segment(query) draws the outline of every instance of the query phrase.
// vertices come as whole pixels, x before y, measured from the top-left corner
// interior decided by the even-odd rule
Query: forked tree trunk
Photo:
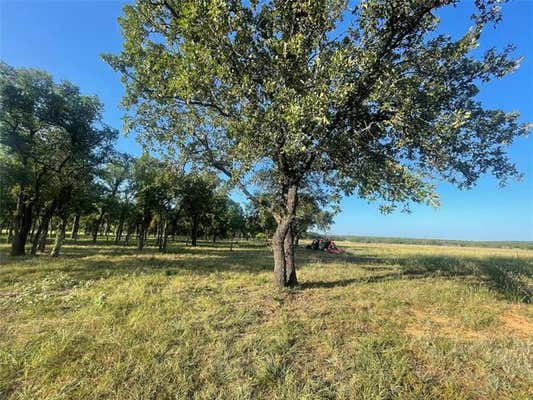
[[[274,282],[279,288],[292,287],[297,286],[296,267],[294,257],[292,232],[290,232],[292,222],[294,221],[297,205],[298,187],[294,184],[288,187],[284,197],[285,203],[284,215],[278,215],[277,218],[278,225],[272,239],[272,247],[274,259]]]
[[[53,210],[54,204],[46,209],[42,217],[36,233],[33,240],[31,251],[31,255],[36,255],[37,250],[40,243],[44,235],[44,241],[46,241],[46,237],[49,223]]]

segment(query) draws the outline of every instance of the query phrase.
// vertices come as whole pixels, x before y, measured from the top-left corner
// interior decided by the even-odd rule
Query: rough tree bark
[[[296,214],[298,195],[298,188],[296,184],[292,184],[288,186],[284,195],[285,203],[284,209],[281,214],[277,215],[276,219],[278,223],[277,227],[272,239],[272,246],[274,261],[274,282],[279,288],[292,287],[297,286],[296,268],[294,260],[293,241],[292,233],[290,233],[291,226]]]
[[[29,232],[31,228],[33,208],[33,202],[30,195],[26,194],[24,190],[21,189],[17,201],[17,207],[14,219],[14,233],[12,241],[11,252],[11,256],[18,256],[25,255],[25,248]]]

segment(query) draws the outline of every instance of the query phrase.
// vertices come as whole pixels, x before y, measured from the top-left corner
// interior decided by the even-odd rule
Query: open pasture
[[[262,243],[238,243],[231,252],[227,243],[202,243],[196,248],[173,243],[168,254],[160,254],[150,247],[140,255],[132,248],[83,240],[65,245],[63,257],[10,258],[4,245],[0,270],[0,398],[15,399],[365,399],[528,399],[533,395],[533,319],[532,298],[533,250],[515,249],[338,242],[348,253],[334,256],[299,248],[296,253],[300,286],[291,290],[273,290],[271,253]]]

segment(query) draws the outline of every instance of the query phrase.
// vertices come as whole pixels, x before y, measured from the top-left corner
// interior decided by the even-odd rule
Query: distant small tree
[[[213,209],[216,199],[216,189],[219,183],[218,178],[214,175],[206,173],[195,173],[193,172],[185,176],[182,180],[180,190],[182,198],[183,210],[186,215],[190,218],[190,231],[191,245],[196,247],[200,222],[206,215],[209,211]]]
[[[275,283],[280,287],[297,285],[291,240],[285,240],[297,215],[300,190],[314,182],[344,194],[385,201],[385,212],[408,202],[438,203],[433,181],[440,178],[464,188],[471,187],[482,173],[491,172],[500,182],[519,175],[505,150],[516,136],[526,134],[529,127],[518,122],[518,114],[484,108],[476,98],[481,83],[504,76],[518,68],[519,60],[511,58],[512,48],[491,49],[479,57],[473,55],[484,27],[500,19],[499,0],[475,0],[476,9],[470,29],[457,39],[438,33],[439,19],[434,12],[443,7],[456,5],[459,0],[363,0],[354,5],[344,0],[293,1],[243,1],[151,0],[125,6],[120,22],[125,39],[121,54],[104,58],[122,74],[126,90],[124,104],[133,110],[126,127],[137,130],[145,141],[166,151],[179,150],[220,171],[256,202],[247,185],[258,171],[268,171],[276,180],[278,198],[271,209],[277,224],[272,240]]]
[[[130,155],[116,153],[102,168],[99,172],[98,177],[98,183],[100,184],[102,192],[97,201],[98,215],[94,220],[92,232],[92,242],[96,243],[99,231],[107,213],[118,208],[118,198],[124,185],[129,177],[132,167],[132,160]]]

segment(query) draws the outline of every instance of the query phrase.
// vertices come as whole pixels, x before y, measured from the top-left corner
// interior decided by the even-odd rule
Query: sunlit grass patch
[[[531,287],[533,253],[529,250],[379,244],[341,243],[348,251],[345,255],[333,256],[299,248],[298,252],[300,288],[280,292],[272,287],[270,251],[262,245],[240,244],[231,252],[227,246],[206,244],[194,249],[175,243],[168,254],[159,254],[152,248],[139,255],[131,248],[82,244],[65,247],[65,257],[12,259],[4,255],[0,273],[0,398],[20,399],[138,398],[305,399],[410,399],[459,398],[524,399],[532,397],[533,369],[531,358],[533,309],[526,294]],[[500,285],[499,273],[520,282],[519,287]]]

